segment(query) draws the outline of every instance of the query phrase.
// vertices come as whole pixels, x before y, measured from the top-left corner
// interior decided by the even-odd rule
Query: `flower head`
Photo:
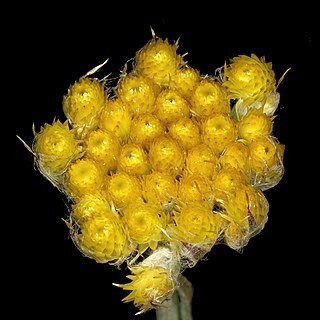
[[[219,162],[223,168],[226,167],[230,167],[241,170],[242,172],[247,173],[249,169],[249,150],[248,146],[241,141],[238,140],[230,143],[226,147],[222,154],[220,155]]]
[[[221,223],[221,219],[219,215],[213,213],[210,207],[206,205],[202,202],[192,202],[181,206],[180,211],[175,211],[174,216],[174,223],[172,227],[171,235],[178,240],[184,243],[202,245],[211,248],[219,237],[220,227]]]
[[[71,231],[71,235],[75,243],[81,252],[100,263],[106,263],[115,260],[121,262],[130,254],[131,250],[127,233],[121,221],[116,212],[112,211],[94,211],[95,212],[91,217],[81,221],[80,225],[70,229]]]
[[[133,143],[137,143],[142,145],[145,149],[149,149],[150,143],[156,138],[163,134],[165,131],[164,127],[161,121],[154,115],[150,113],[145,113],[135,117],[132,121],[131,126],[130,134],[130,138]]]
[[[269,205],[267,200],[261,191],[256,187],[246,184],[241,184],[233,188],[233,192],[229,192],[222,205],[225,210],[225,214],[222,215],[228,222],[224,235],[227,245],[236,250],[238,250],[244,247],[252,237],[262,230],[267,220],[267,216],[269,209]]]
[[[251,108],[244,117],[241,118],[237,125],[239,138],[244,139],[249,141],[253,138],[258,135],[262,135],[266,136],[271,134],[273,126],[272,118],[269,117],[264,113],[262,108],[257,109],[255,108]]]
[[[214,112],[228,113],[230,112],[230,108],[225,88],[218,82],[214,81],[210,79],[202,79],[195,88],[192,94],[190,99],[192,107],[192,109],[197,115],[202,116],[207,116]]]
[[[135,62],[135,71],[152,79],[158,84],[163,86],[169,84],[170,77],[177,71],[179,67],[182,63],[182,56],[178,55],[177,52],[178,45],[177,42],[172,45],[170,45],[167,39],[163,40],[159,38],[160,39],[153,39],[150,41],[141,49],[136,53]]]
[[[150,203],[146,203],[142,201],[135,201],[126,206],[123,211],[123,221],[128,231],[131,240],[139,245],[139,251],[143,251],[149,247],[153,250],[157,249],[158,242],[163,239],[163,234],[162,230],[166,225],[166,215],[160,206]]]
[[[256,136],[251,142],[248,146],[249,148],[249,157],[250,171],[251,183],[257,186],[263,190],[269,189],[277,184],[281,179],[284,173],[283,159],[284,153],[284,145],[279,143],[276,139],[270,136]]]
[[[171,174],[175,177],[176,176],[181,173],[182,169],[184,165],[184,154],[182,149],[176,141],[170,137],[163,135],[161,135],[153,141],[153,142],[150,146],[149,155],[149,159],[152,167],[155,171],[164,172]]]
[[[154,171],[150,174],[145,176],[143,180],[142,186],[143,192],[143,196],[146,201],[150,203],[161,204],[165,208],[171,207],[175,201],[177,197],[178,193],[178,187],[176,179],[169,173],[165,173]]]
[[[206,177],[198,173],[189,174],[191,173],[185,173],[180,180],[179,185],[179,192],[178,194],[179,200],[185,203],[199,202],[203,201],[212,204],[214,196],[214,192],[213,190],[211,181]]]
[[[129,74],[126,76],[121,78],[118,85],[116,92],[118,98],[123,101],[123,102],[133,114],[141,114],[147,112],[153,113],[155,107],[154,104],[158,91],[156,86],[153,81],[147,78],[142,75],[133,74]]]
[[[124,302],[128,302],[133,301],[134,305],[139,308],[143,312],[161,305],[164,301],[168,299],[172,296],[174,288],[174,282],[169,273],[167,269],[159,266],[139,266],[135,267],[131,267],[132,275],[127,276],[132,282],[122,285],[117,285],[125,290],[129,290],[131,291],[129,295],[123,299]]]
[[[177,141],[178,141],[184,150],[187,150],[201,143],[200,128],[198,124],[198,123],[189,118],[185,117],[172,122],[167,126],[169,135]]]
[[[128,174],[128,173],[122,171],[118,171],[111,176],[107,178],[106,185],[106,196],[109,201],[113,203],[118,208],[123,208],[131,202],[136,200],[142,196],[141,184],[139,180],[134,176]]]
[[[39,133],[36,133],[32,151],[36,154],[37,163],[40,169],[45,175],[50,176],[60,175],[66,171],[69,164],[74,160],[81,155],[81,149],[79,145],[79,141],[75,139],[74,131],[69,129],[68,122],[62,123],[58,120],[52,123],[52,125],[46,124],[41,129]]]
[[[87,195],[82,198],[78,201],[72,206],[71,217],[78,225],[82,224],[83,222],[93,218],[95,216],[105,216],[109,215],[111,211],[111,207],[104,197],[98,194],[96,195]]]
[[[209,116],[204,118],[202,122],[202,133],[203,141],[215,152],[218,157],[228,144],[235,141],[237,136],[236,126],[231,118],[228,114],[224,113],[213,113]]]
[[[177,120],[183,117],[188,117],[190,113],[190,107],[189,102],[185,99],[176,91],[172,89],[166,89],[161,92],[158,96],[155,103],[155,113],[158,118],[165,123]]]
[[[212,151],[208,145],[204,144],[199,144],[194,147],[188,150],[186,158],[186,171],[190,173],[197,173],[202,175],[206,177],[210,180],[212,180],[216,174],[218,170],[219,166],[219,162],[217,157]]]
[[[118,159],[118,163],[117,164],[119,169],[132,175],[142,175],[147,174],[151,172],[151,167],[147,155],[143,149],[139,144],[127,144],[123,146],[122,145]]]
[[[225,71],[226,80],[222,85],[227,88],[229,99],[242,99],[248,107],[254,102],[265,102],[269,93],[275,91],[275,84],[276,86],[275,75],[271,63],[266,63],[264,57],[258,58],[255,54],[251,54],[251,57],[245,55],[241,55],[232,59],[229,67]]]
[[[169,84],[169,87],[174,89],[178,91],[184,97],[189,100],[195,88],[200,81],[200,75],[199,71],[193,68],[188,66],[183,66],[185,67],[180,68],[171,76]]]
[[[64,185],[65,189],[70,196],[74,199],[78,199],[86,195],[95,194],[99,194],[102,192],[104,184],[104,174],[101,166],[92,160],[84,158],[78,160],[74,163],[70,165],[65,175],[65,180]]]
[[[69,121],[76,127],[86,127],[90,129],[97,127],[98,123],[99,115],[105,103],[106,94],[105,93],[103,84],[97,80],[88,78],[84,77],[86,78],[82,78],[69,87],[67,95],[64,96],[63,103],[63,109]]]
[[[87,157],[101,164],[106,172],[114,170],[116,167],[116,160],[119,154],[120,148],[120,144],[115,135],[111,132],[99,129],[94,131],[89,132],[87,136],[85,137],[84,142],[86,146],[86,153]]]
[[[109,99],[106,103],[104,108],[103,108],[99,118],[99,127],[104,130],[111,132],[116,136],[121,144],[127,143],[129,137],[132,117],[131,113],[121,100],[117,99]]]

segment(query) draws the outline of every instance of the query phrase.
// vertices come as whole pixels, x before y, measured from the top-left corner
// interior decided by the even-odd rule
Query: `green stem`
[[[171,299],[163,303],[162,306],[156,309],[156,320],[192,320],[192,310],[191,306],[193,290],[192,285],[184,276],[180,275],[179,278],[179,286],[173,295]]]

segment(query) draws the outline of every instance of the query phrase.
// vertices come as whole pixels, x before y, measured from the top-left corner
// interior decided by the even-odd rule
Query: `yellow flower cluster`
[[[271,94],[276,94],[275,77],[270,64],[254,55],[234,57],[219,77],[203,76],[183,60],[183,56],[177,53],[178,43],[172,44],[155,36],[136,54],[131,72],[122,74],[115,88],[108,88],[104,81],[86,76],[72,84],[63,100],[63,109],[68,121],[64,123],[55,120],[52,125],[45,124],[35,136],[33,152],[41,172],[67,195],[73,203],[68,224],[74,242],[85,255],[101,263],[120,263],[127,261],[133,274],[127,277],[133,281],[121,287],[132,292],[123,300],[132,302],[143,311],[159,305],[174,291],[176,277],[174,269],[182,272],[181,261],[196,260],[211,249],[217,243],[224,243],[236,250],[243,248],[252,236],[260,232],[266,223],[269,206],[263,191],[277,184],[283,176],[283,159],[284,147],[272,134],[274,118],[263,109]],[[165,261],[140,266],[141,254],[152,256],[162,247],[172,251],[175,263],[166,265]],[[192,256],[196,250],[199,257]]]

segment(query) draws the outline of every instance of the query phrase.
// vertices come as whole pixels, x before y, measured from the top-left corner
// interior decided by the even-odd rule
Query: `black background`
[[[216,246],[209,255],[194,268],[184,273],[194,285],[193,314],[195,320],[234,316],[250,318],[294,314],[300,307],[304,292],[300,286],[306,281],[297,265],[303,261],[304,265],[312,264],[311,258],[306,255],[303,245],[306,232],[300,216],[305,206],[293,186],[298,178],[296,162],[303,161],[301,153],[296,148],[299,130],[306,130],[301,126],[296,126],[301,114],[302,103],[306,103],[304,84],[308,78],[307,74],[315,43],[312,9],[301,8],[295,13],[281,12],[275,7],[265,6],[250,13],[249,8],[239,11],[231,6],[224,8],[179,11],[173,12],[167,6],[160,14],[157,3],[150,12],[137,14],[131,6],[120,9],[106,8],[86,4],[80,12],[52,7],[20,8],[20,16],[11,15],[19,27],[8,35],[8,50],[11,60],[9,73],[13,78],[10,85],[15,106],[13,112],[15,133],[31,144],[33,136],[31,128],[33,122],[37,130],[46,122],[52,122],[53,118],[65,119],[61,107],[62,97],[67,92],[68,86],[92,68],[109,58],[109,62],[97,76],[101,77],[111,72],[116,78],[127,60],[151,38],[150,25],[158,36],[174,41],[180,38],[179,54],[188,52],[186,60],[203,74],[211,73],[229,59],[240,54],[265,56],[267,61],[271,61],[278,79],[288,68],[292,68],[279,88],[281,99],[274,127],[274,134],[286,147],[284,162],[286,171],[283,179],[276,187],[266,192],[270,205],[269,220],[264,230],[249,242],[241,254],[223,246]],[[50,315],[67,316],[112,319],[133,319],[136,309],[130,304],[122,304],[124,292],[110,283],[125,283],[126,270],[100,264],[82,256],[69,238],[68,231],[62,220],[68,213],[64,197],[34,169],[32,157],[17,139],[12,142],[14,146],[15,186],[9,191],[15,195],[8,222],[3,228],[10,232],[6,247],[10,253],[10,290],[7,294],[17,307],[11,309],[12,314],[19,312],[26,316],[46,318]],[[142,320],[156,318],[152,312],[136,317]]]

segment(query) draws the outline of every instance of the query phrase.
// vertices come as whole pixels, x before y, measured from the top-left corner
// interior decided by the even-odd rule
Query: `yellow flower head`
[[[106,187],[106,197],[109,201],[114,203],[117,208],[122,208],[129,204],[130,202],[135,201],[142,196],[141,184],[139,180],[134,176],[133,176],[119,170],[117,173],[107,178]]]
[[[143,190],[143,196],[148,203],[161,204],[165,208],[169,207],[174,202],[177,197],[178,193],[178,188],[177,181],[168,173],[163,173],[155,171],[149,175],[145,176],[143,182],[142,186]]]
[[[132,175],[142,175],[150,173],[151,169],[147,155],[141,146],[137,144],[126,144],[121,147],[120,154],[118,160],[118,167],[119,169]]]
[[[285,147],[270,136],[256,136],[251,142],[248,146],[249,148],[249,161],[250,167],[251,183],[258,186],[263,190],[265,190],[274,186],[280,181],[284,173],[283,160],[284,149]]]
[[[200,131],[200,129],[198,123],[191,119],[186,117],[184,117],[172,122],[167,126],[169,135],[177,141],[178,141],[184,150],[187,150],[197,145],[201,142]]]
[[[149,149],[150,142],[156,138],[164,133],[164,127],[160,120],[157,117],[150,113],[145,113],[140,115],[139,115],[133,119],[131,125],[130,138],[133,143],[137,143],[142,145],[145,149]]]
[[[249,147],[250,163],[250,167],[253,171],[257,172],[261,171],[265,171],[277,165],[279,156],[277,145],[276,141],[269,136],[256,136],[248,146]]]
[[[117,99],[113,99],[107,101],[105,106],[102,111],[99,120],[99,127],[104,130],[112,132],[118,139],[121,144],[126,143],[128,139],[130,133],[130,129],[132,117],[131,113],[121,100]]]
[[[104,168],[107,173],[110,170],[114,170],[116,167],[116,160],[119,154],[120,149],[120,145],[118,139],[111,132],[105,131],[98,129],[99,130],[89,132],[84,140],[86,147],[86,153],[87,157],[101,164]]]
[[[167,39],[163,40],[159,38],[160,39],[153,39],[150,41],[141,49],[136,53],[135,62],[135,71],[148,77],[154,80],[158,84],[162,86],[169,84],[170,77],[178,70],[182,63],[182,56],[178,55],[176,51],[178,47],[177,41],[174,45],[170,45]]]
[[[72,219],[80,226],[83,222],[95,217],[96,216],[107,216],[111,212],[111,208],[109,204],[103,196],[99,195],[87,195],[82,198],[72,206],[72,210],[71,215]]]
[[[156,171],[169,173],[173,175],[174,177],[181,173],[184,163],[184,154],[182,149],[177,142],[173,139],[164,135],[162,135],[154,140],[150,147],[149,153],[149,157],[152,168]]]
[[[237,199],[239,202],[239,206],[243,205],[243,210],[247,209],[250,215],[254,220],[254,225],[253,223],[252,228],[255,234],[259,231],[263,229],[264,226],[267,221],[267,215],[269,211],[269,204],[265,196],[261,190],[256,187],[250,185],[246,185],[239,189],[236,194]],[[238,199],[243,199],[239,201]]]
[[[244,103],[248,106],[255,102],[265,103],[269,93],[275,91],[275,87],[276,83],[275,76],[271,63],[266,63],[264,57],[258,58],[255,54],[251,54],[251,57],[245,55],[241,55],[232,59],[229,67],[225,71],[226,80],[222,85],[227,88],[229,99],[243,99]]]
[[[209,206],[206,205],[202,202],[193,202],[185,205],[182,205],[179,211],[174,213],[174,223],[171,228],[170,232],[171,236],[182,242],[186,244],[194,244],[201,245],[211,248],[219,237],[221,223],[221,219],[219,215],[213,213]]]
[[[33,146],[33,151],[36,155],[37,163],[41,172],[45,175],[60,175],[65,172],[69,164],[79,156],[81,150],[79,146],[79,141],[75,139],[73,130],[70,130],[67,122],[63,123],[63,124],[59,121],[54,121],[52,125],[46,124],[41,128],[39,133],[36,134]]]
[[[227,145],[225,149],[218,160],[223,168],[228,167],[232,167],[236,169],[240,170],[245,173],[247,173],[249,169],[249,149],[247,145],[240,141],[234,141]]]
[[[224,208],[226,209],[227,219],[230,223],[225,231],[225,239],[227,244],[233,249],[238,250],[246,245],[251,237],[255,235],[262,230],[267,220],[267,216],[269,209],[268,201],[260,190],[252,186],[244,184],[235,188],[234,193],[230,193],[228,199],[224,203]]]
[[[128,302],[133,301],[134,305],[142,311],[138,312],[141,313],[159,306],[166,300],[171,298],[174,290],[174,282],[169,272],[165,268],[158,266],[139,266],[135,267],[131,267],[132,275],[127,276],[132,282],[122,285],[116,285],[126,290],[130,290],[131,292],[128,296],[123,299],[124,302]]]
[[[86,195],[97,194],[101,193],[104,185],[104,174],[102,169],[97,163],[92,160],[83,158],[70,165],[65,175],[65,189],[70,196],[74,199],[78,199]]]
[[[221,194],[221,193],[225,193],[228,194],[236,188],[240,186],[249,182],[247,176],[241,171],[235,168],[229,166],[221,169],[217,174],[214,180],[213,185],[217,196]]]
[[[273,126],[272,118],[268,117],[263,111],[263,108],[255,109],[257,108],[251,108],[244,117],[243,116],[237,125],[239,138],[244,139],[249,141],[253,139],[256,135],[267,135],[271,134]]]
[[[237,136],[236,126],[233,121],[228,114],[222,113],[214,113],[209,116],[203,119],[202,124],[202,133],[203,141],[215,152],[218,157],[228,144],[235,141]]]
[[[178,91],[185,99],[189,100],[196,86],[197,86],[200,81],[200,75],[199,71],[191,67],[187,66],[184,67],[180,68],[172,75],[172,76],[170,80],[169,87]]]
[[[188,117],[190,112],[190,106],[188,102],[176,91],[172,89],[166,89],[161,92],[158,96],[155,103],[155,113],[158,118],[165,123],[177,120],[183,117]]]
[[[265,197],[261,191],[257,188],[253,186],[249,185],[242,184],[235,188],[234,187],[234,192],[229,194],[228,200],[225,204],[225,208],[227,209],[227,213],[233,220],[239,224],[244,220],[247,220],[247,218],[253,218],[255,221],[257,226],[263,226],[269,210],[269,206],[267,201]]]
[[[225,113],[230,113],[230,108],[225,88],[219,83],[210,79],[203,79],[195,88],[190,99],[192,107],[192,109],[197,115],[202,116],[207,116],[214,112]]]
[[[237,222],[231,221],[228,225],[224,232],[224,239],[226,244],[232,249],[236,250],[240,250],[247,245],[250,239],[249,226],[247,222],[247,224],[243,223],[240,226]]]
[[[142,201],[135,201],[130,204],[124,208],[123,213],[123,221],[128,231],[131,240],[139,245],[139,251],[143,252],[143,251],[149,247],[153,250],[157,249],[158,242],[163,239],[163,235],[162,228],[165,228],[166,222],[166,215],[162,210],[160,206],[157,206],[151,203],[146,203]]]
[[[206,177],[197,173],[191,174],[185,173],[182,177],[179,182],[179,191],[178,196],[180,201],[187,203],[206,201],[210,204],[214,203],[213,202],[214,195],[211,181]]]
[[[218,158],[212,151],[209,146],[204,144],[200,144],[188,150],[186,158],[186,168],[187,172],[192,173],[197,173],[202,175],[206,177],[210,180],[214,178],[218,170],[219,164]]]
[[[105,263],[116,260],[120,263],[130,254],[130,247],[126,231],[121,221],[116,212],[112,211],[107,211],[102,215],[94,215],[89,219],[82,221],[79,231],[71,228],[71,232],[73,239],[79,250],[89,257],[100,263]]]
[[[142,75],[134,74],[129,74],[120,79],[116,92],[118,98],[123,101],[123,102],[133,114],[139,114],[147,112],[153,113],[154,109],[154,104],[158,91],[153,81],[147,78]]]
[[[67,95],[64,96],[63,101],[63,110],[68,119],[74,127],[86,127],[90,129],[96,128],[98,124],[99,115],[105,103],[105,99],[106,97],[103,84],[97,80],[93,79],[86,78],[82,78],[69,87]]]

